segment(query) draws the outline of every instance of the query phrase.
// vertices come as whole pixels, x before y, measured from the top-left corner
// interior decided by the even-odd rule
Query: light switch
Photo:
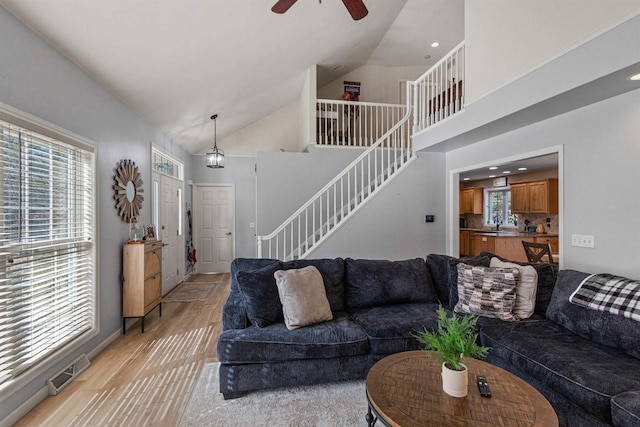
[[[594,248],[594,236],[592,235],[582,235],[572,234],[571,237],[571,244],[572,246],[581,247]]]

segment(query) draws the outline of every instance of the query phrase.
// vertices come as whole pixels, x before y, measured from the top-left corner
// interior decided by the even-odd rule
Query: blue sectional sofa
[[[436,309],[441,303],[449,313],[457,302],[457,266],[459,262],[488,267],[493,254],[484,253],[477,257],[460,259],[433,254],[421,259],[394,262],[345,259],[301,260],[286,262],[268,259],[235,259],[231,269],[231,291],[223,310],[223,330],[216,349],[220,363],[220,390],[226,398],[240,397],[245,391],[365,378],[370,367],[386,355],[420,348],[412,333],[425,328],[436,328]],[[554,406],[562,426],[640,426],[640,323],[623,317],[590,310],[568,303],[569,296],[587,274],[569,270],[556,272],[550,264],[536,264],[538,288],[534,315],[528,319],[513,322],[481,317],[478,323],[481,343],[492,348],[486,360],[516,374],[536,387]],[[334,320],[291,331],[284,324],[273,274],[276,270],[301,268],[314,265],[321,272]]]

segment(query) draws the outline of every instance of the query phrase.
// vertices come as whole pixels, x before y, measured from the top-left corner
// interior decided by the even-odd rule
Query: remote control
[[[477,382],[478,386],[481,396],[489,398],[491,397],[491,393],[487,382],[485,377],[478,374],[477,378]]]

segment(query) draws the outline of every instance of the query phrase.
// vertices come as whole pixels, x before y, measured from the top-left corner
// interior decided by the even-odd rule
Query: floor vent
[[[69,366],[48,380],[47,381],[49,395],[56,395],[61,391],[77,377],[81,373],[87,368],[89,367],[90,363],[87,357],[83,354],[69,365]]]

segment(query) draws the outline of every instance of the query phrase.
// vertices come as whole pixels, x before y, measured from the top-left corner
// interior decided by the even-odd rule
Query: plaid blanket
[[[574,304],[588,308],[623,316],[640,322],[640,281],[635,281],[622,277],[616,276],[609,274],[594,274],[583,280],[574,293],[570,296],[569,301]]]

